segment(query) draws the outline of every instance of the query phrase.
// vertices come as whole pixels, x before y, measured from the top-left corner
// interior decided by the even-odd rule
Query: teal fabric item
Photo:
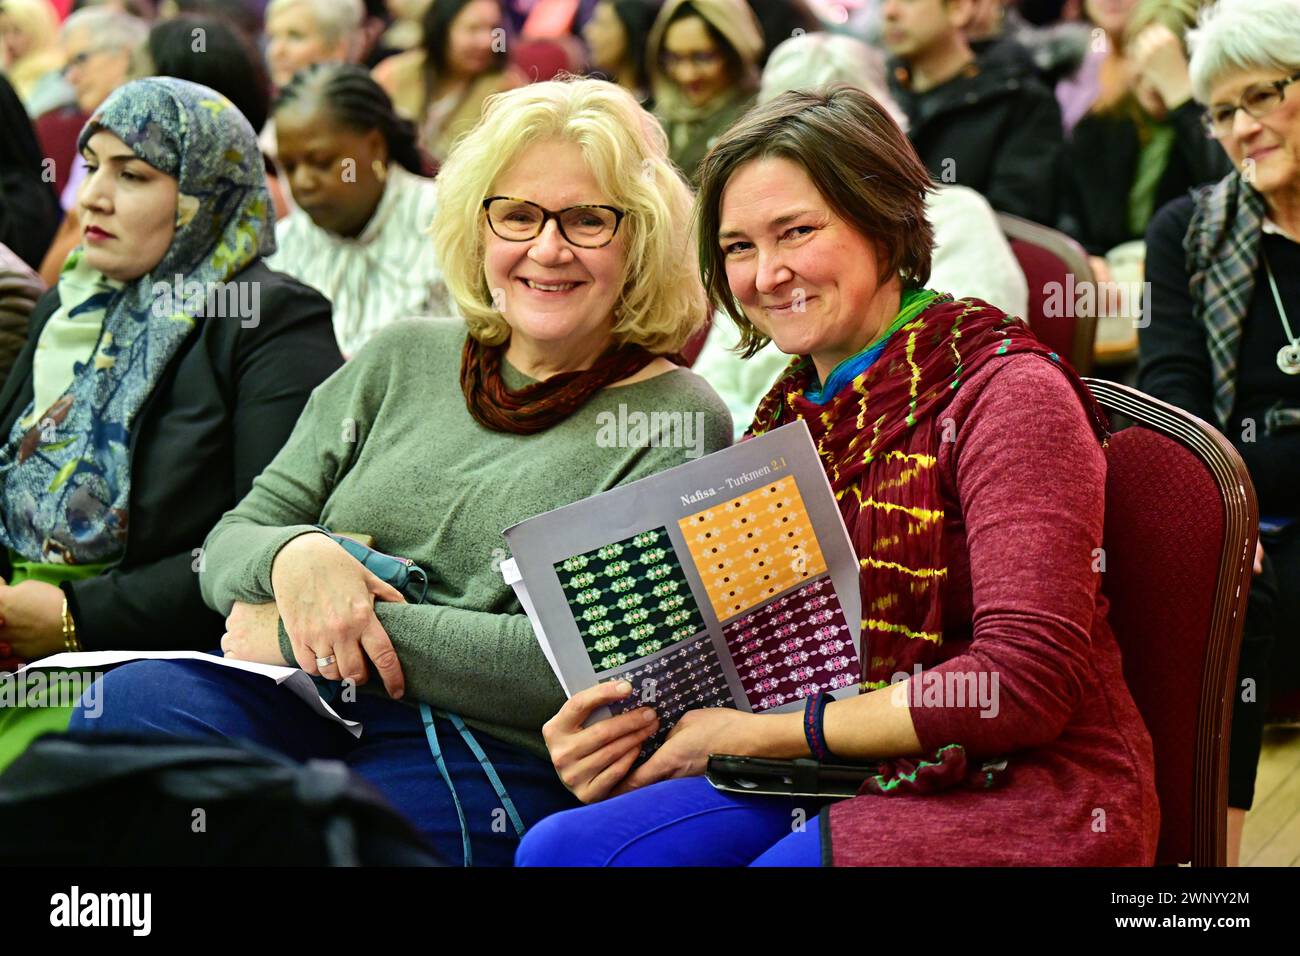
[[[226,98],[206,87],[174,78],[153,77],[129,83],[115,91],[89,119],[78,140],[79,149],[101,129],[117,135],[141,160],[178,180],[176,235],[160,262],[148,273],[105,296],[101,289],[69,306],[104,310],[99,339],[85,361],[75,364],[72,382],[49,410],[27,407],[0,450],[0,544],[37,563],[87,564],[117,560],[125,547],[130,487],[130,438],[133,421],[182,344],[205,314],[209,295],[255,260],[275,251],[272,209],[256,137],[248,122]],[[71,253],[64,274],[78,276],[77,288],[99,289],[84,273],[81,249]]]
[[[459,715],[442,711],[435,711],[422,702],[419,707],[430,750],[440,775],[448,788],[457,812],[462,837],[463,865],[468,868],[473,865],[472,847],[463,808],[457,792],[446,766],[434,721],[435,713],[451,722],[480,764],[493,787],[518,835],[522,839],[526,829],[518,812],[493,764]]]
[[[904,292],[900,299],[899,313],[882,335],[860,352],[839,363],[832,371],[823,387],[819,390],[809,389],[805,396],[808,400],[821,406],[839,394],[854,379],[873,365],[883,351],[894,332],[915,318],[940,293],[930,290],[918,289]]]
[[[1144,235],[1155,210],[1156,196],[1160,181],[1167,169],[1176,138],[1173,125],[1148,121],[1149,137],[1140,150],[1133,182],[1128,196],[1128,227],[1134,236]]]

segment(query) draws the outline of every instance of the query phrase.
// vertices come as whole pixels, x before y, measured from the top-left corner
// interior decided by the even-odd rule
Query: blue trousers
[[[190,738],[242,738],[300,761],[316,758],[340,760],[373,785],[402,813],[449,864],[463,861],[461,830],[452,797],[433,760],[420,713],[417,707],[362,692],[354,702],[335,701],[330,704],[341,716],[363,723],[363,735],[358,739],[337,723],[319,717],[303,701],[268,678],[199,661],[136,661],[117,667],[100,678],[100,716],[90,717],[78,706],[68,729],[85,733],[138,733]],[[476,757],[447,720],[434,718],[444,758],[464,811],[475,865],[510,866],[518,841],[516,832]],[[475,737],[496,769],[526,828],[554,812],[578,806],[547,760],[477,732]]]
[[[601,802],[558,813],[530,829],[517,849],[516,866],[820,866],[821,859],[818,812],[819,806],[787,798],[737,795],[716,791],[703,777],[693,777],[662,782]]]

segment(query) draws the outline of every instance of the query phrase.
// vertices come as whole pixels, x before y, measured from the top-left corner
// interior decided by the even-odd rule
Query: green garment
[[[1156,195],[1159,184],[1166,170],[1176,137],[1173,127],[1167,124],[1148,121],[1145,140],[1140,150],[1128,201],[1128,224],[1132,235],[1143,236],[1155,210]]]
[[[0,681],[10,683],[9,687],[0,687],[0,772],[23,752],[36,737],[48,732],[62,732],[66,730],[74,708],[72,702],[48,707],[48,694],[29,694],[29,690],[48,681],[44,676],[36,678],[29,671],[20,676],[0,675]],[[26,580],[36,580],[58,586],[66,581],[84,579],[96,576],[108,568],[110,564],[76,566],[35,563],[23,560],[11,552],[12,575],[9,584],[16,585]],[[21,692],[16,685],[20,680],[24,686]],[[61,671],[44,671],[47,676]]]
[[[697,119],[671,119],[663,115],[658,116],[668,138],[670,158],[686,176],[694,189],[698,184],[698,168],[704,157],[721,136],[755,104],[755,94],[735,96],[720,106],[716,111]]]
[[[86,263],[82,251],[69,256],[62,269],[58,285],[60,306],[43,327],[32,358],[32,374],[34,399],[31,411],[22,422],[24,429],[33,426],[73,384],[76,365],[89,362],[100,339],[107,304],[111,295],[122,287],[123,283],[108,279]]]
[[[501,531],[521,520],[680,464],[730,445],[731,421],[725,407],[705,381],[685,368],[599,393],[567,419],[537,435],[490,432],[470,418],[459,384],[460,355],[466,332],[461,322],[415,319],[383,328],[351,361],[315,390],[286,445],[258,478],[249,494],[216,525],[205,542],[200,584],[206,603],[225,615],[236,600],[262,604],[272,599],[271,568],[278,551],[318,522],[335,531],[369,534],[378,550],[412,559],[429,573],[431,605],[376,603],[377,616],[396,648],[406,680],[406,699],[461,714],[473,728],[545,756],[540,730],[565,698],[513,593],[500,576],[499,565],[508,554]],[[636,413],[680,413],[702,432],[698,447],[620,447],[617,423]],[[530,380],[504,363],[505,384],[517,390]],[[294,659],[281,627],[281,647],[287,663]],[[366,689],[380,691],[377,678]]]
[[[65,582],[89,579],[97,576],[114,566],[113,562],[82,565],[50,564],[27,561],[10,550],[9,554],[12,571],[9,583],[14,586],[26,580],[35,580],[59,586]]]

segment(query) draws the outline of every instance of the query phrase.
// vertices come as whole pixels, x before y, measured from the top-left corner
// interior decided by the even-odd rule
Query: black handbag
[[[881,769],[878,764],[851,764],[825,763],[807,758],[780,760],[721,754],[710,754],[705,776],[714,789],[728,793],[831,799],[843,799],[855,796],[866,779],[879,773]]]
[[[175,740],[144,736],[70,733],[42,735],[0,775],[0,817],[10,822],[0,845],[1,866],[182,866],[215,865],[270,866],[446,865],[382,795],[338,760],[313,760],[304,764],[244,741]]]

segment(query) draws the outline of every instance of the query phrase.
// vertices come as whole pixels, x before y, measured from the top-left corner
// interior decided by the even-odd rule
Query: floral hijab
[[[66,321],[87,322],[100,316],[98,339],[84,361],[74,362],[71,382],[46,409],[26,408],[0,450],[0,543],[28,561],[61,564],[89,564],[119,560],[125,548],[130,495],[130,444],[135,418],[190,334],[205,318],[206,302],[224,299],[205,294],[275,249],[271,205],[256,137],[246,118],[224,97],[207,87],[174,78],[152,77],[123,85],[91,116],[78,140],[79,149],[99,130],[115,133],[141,160],[178,180],[176,235],[160,262],[146,275],[127,283],[114,283],[86,265],[80,248],[70,255],[59,281],[60,308],[41,333],[55,335]]]

